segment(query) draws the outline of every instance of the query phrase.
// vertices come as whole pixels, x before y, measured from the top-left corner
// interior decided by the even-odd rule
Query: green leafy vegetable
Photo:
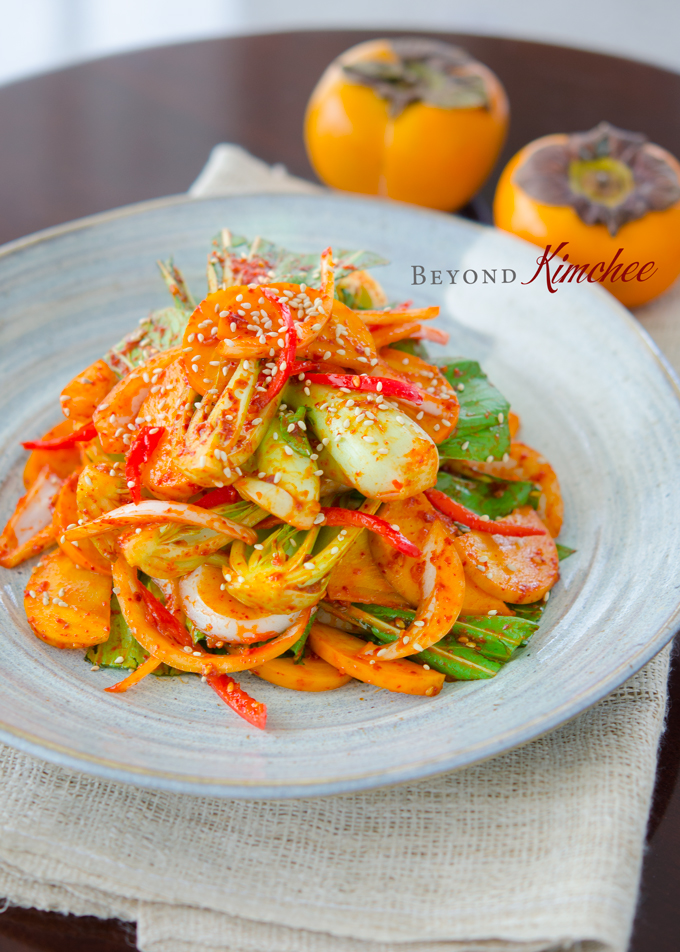
[[[250,239],[243,236],[231,235],[226,251],[233,260],[232,267],[238,271],[239,260],[246,259],[258,262],[263,270],[266,269],[266,278],[268,282],[286,282],[299,284],[304,283],[311,287],[318,287],[320,283],[320,253],[306,254],[290,251],[276,244],[260,238]],[[334,249],[334,259],[336,263],[335,276],[337,282],[354,271],[371,268],[388,263],[386,259],[372,252],[360,250]],[[218,236],[217,243],[221,242],[223,236]]]
[[[134,637],[123,616],[116,595],[112,593],[111,606],[111,625],[109,638],[106,642],[89,648],[85,656],[86,660],[101,667],[135,669],[149,657],[148,653],[141,647]]]
[[[417,357],[426,361],[430,360],[429,354],[421,341],[413,338],[406,338],[401,340],[393,342],[389,345],[391,350],[397,350]]]
[[[493,677],[504,663],[510,660],[514,651],[534,633],[538,625],[530,620],[509,616],[466,616],[457,621],[447,635],[437,643],[412,657],[455,680],[475,680]],[[401,630],[413,621],[416,612],[376,605],[363,605],[358,603],[344,609],[338,616],[361,627],[380,643],[390,643],[398,639]]]
[[[558,560],[561,561],[567,558],[571,555],[575,553],[577,550],[561,544],[556,542],[556,547],[558,556]]]
[[[297,424],[304,421],[307,410],[306,406],[301,406],[294,413],[288,410],[280,412],[278,419],[278,432],[281,440],[287,444],[297,455],[309,457],[313,454],[306,434]],[[292,425],[293,429],[289,429]]]
[[[487,515],[492,519],[509,515],[514,509],[528,504],[537,509],[540,498],[540,491],[529,481],[510,481],[483,475],[473,477],[439,471],[436,488],[479,515]]]
[[[509,608],[515,612],[517,617],[537,623],[539,622],[545,608],[545,603],[542,599],[541,601],[529,604],[520,605],[507,603]]]
[[[442,373],[456,389],[460,405],[460,413],[455,435],[441,443],[438,448],[442,459],[462,459],[483,461],[491,457],[500,460],[510,447],[510,434],[508,424],[509,403],[489,381],[477,362],[460,358],[440,366]]]
[[[312,614],[308,623],[300,637],[291,648],[295,664],[299,664],[303,663],[303,656],[305,647],[315,619],[315,613]]]

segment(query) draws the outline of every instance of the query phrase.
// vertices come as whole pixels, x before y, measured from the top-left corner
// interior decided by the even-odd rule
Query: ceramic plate
[[[294,249],[316,252],[327,245],[373,249],[392,261],[379,275],[391,298],[441,306],[440,325],[452,334],[445,352],[477,358],[523,419],[522,439],[542,450],[556,468],[563,487],[566,517],[561,540],[579,551],[565,562],[540,628],[528,647],[492,681],[448,684],[436,699],[405,697],[355,682],[330,694],[303,694],[277,688],[246,674],[242,680],[269,708],[269,729],[261,733],[237,718],[196,678],[149,679],[119,698],[101,690],[121,678],[116,671],[92,672],[80,652],[51,649],[29,632],[21,597],[31,566],[1,573],[0,739],[53,762],[123,781],[184,792],[241,797],[287,797],[344,792],[418,778],[476,762],[523,743],[577,715],[630,677],[670,639],[676,629],[680,598],[677,569],[680,499],[680,405],[674,380],[634,319],[605,292],[585,285],[568,285],[551,295],[538,281],[522,285],[535,271],[536,249],[507,235],[451,217],[393,204],[339,197],[261,196],[198,201],[169,199],[102,215],[14,243],[0,251],[0,449],[1,511],[3,523],[21,493],[22,439],[35,438],[60,418],[57,397],[62,386],[149,311],[168,301],[154,261],[173,255],[198,295],[205,289],[204,262],[211,237],[223,226],[250,236],[260,234]],[[456,284],[412,286],[413,265],[432,271],[459,271]]]

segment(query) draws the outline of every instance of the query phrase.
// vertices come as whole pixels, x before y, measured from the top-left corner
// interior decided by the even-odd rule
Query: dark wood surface
[[[283,162],[291,172],[313,179],[302,143],[302,117],[308,96],[326,64],[346,47],[376,34],[354,31],[323,31],[222,39],[148,50],[91,62],[0,88],[0,243],[87,214],[145,199],[185,191],[199,173],[212,146],[221,141],[237,142],[268,162]],[[602,120],[643,133],[680,157],[680,75],[622,59],[546,45],[484,37],[450,35],[498,73],[510,97],[512,115],[509,138],[499,166],[482,193],[489,204],[501,165],[523,144],[545,133],[585,130]],[[668,728],[662,744],[639,906],[631,952],[676,952],[680,945],[680,791],[677,780],[680,761],[680,664],[672,674]],[[121,952],[135,946],[130,925],[10,908],[0,916],[0,952]]]

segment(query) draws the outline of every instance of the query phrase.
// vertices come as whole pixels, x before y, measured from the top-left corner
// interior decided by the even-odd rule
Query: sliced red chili
[[[400,531],[396,529],[385,520],[373,515],[355,510],[350,510],[338,507],[322,507],[321,511],[324,516],[324,524],[331,526],[343,526],[362,527],[378,534],[399,551],[411,557],[418,558],[422,556],[421,550],[407,539]]]
[[[165,432],[165,427],[144,426],[139,432],[131,444],[126,457],[126,481],[134,503],[139,504],[141,500],[141,468],[150,458]]]
[[[42,440],[22,442],[23,448],[27,450],[57,450],[71,448],[80,442],[88,442],[97,436],[97,432],[93,422],[90,421],[67,436]]]
[[[235,679],[225,674],[207,674],[206,681],[209,685],[228,706],[249,723],[258,728],[264,730],[266,725],[267,713],[266,705],[255,700],[246,693]]]
[[[345,388],[350,390],[374,392],[380,393],[384,396],[392,396],[419,405],[423,403],[423,393],[417,388],[401,381],[388,378],[353,374],[315,373],[306,373],[306,379],[311,382],[338,388]]]
[[[287,304],[281,302],[278,298],[276,292],[271,289],[263,289],[263,293],[275,306],[280,312],[286,327],[284,345],[279,354],[276,373],[264,394],[259,395],[253,402],[258,408],[268,405],[281,391],[289,378],[295,371],[295,354],[297,347],[297,335],[291,311]]]
[[[425,490],[425,495],[434,507],[457,522],[473,530],[485,532],[494,535],[521,537],[534,536],[546,534],[546,530],[537,527],[523,526],[483,519],[478,515],[455,501],[441,491],[434,489]]]
[[[168,609],[160,602],[146,586],[139,585],[139,591],[145,604],[145,610],[148,618],[162,635],[180,646],[194,648],[195,646],[190,634]]]
[[[211,491],[207,493],[193,504],[203,508],[214,508],[221,505],[232,504],[238,502],[242,498],[233,486],[225,486]]]

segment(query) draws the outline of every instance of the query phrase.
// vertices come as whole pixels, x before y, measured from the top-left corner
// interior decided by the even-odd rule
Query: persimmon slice
[[[29,623],[37,636],[49,645],[60,648],[86,648],[107,641],[110,631],[110,605],[112,586],[112,577],[91,572],[76,565],[60,548],[44,556],[33,571],[25,591],[24,606]]]

